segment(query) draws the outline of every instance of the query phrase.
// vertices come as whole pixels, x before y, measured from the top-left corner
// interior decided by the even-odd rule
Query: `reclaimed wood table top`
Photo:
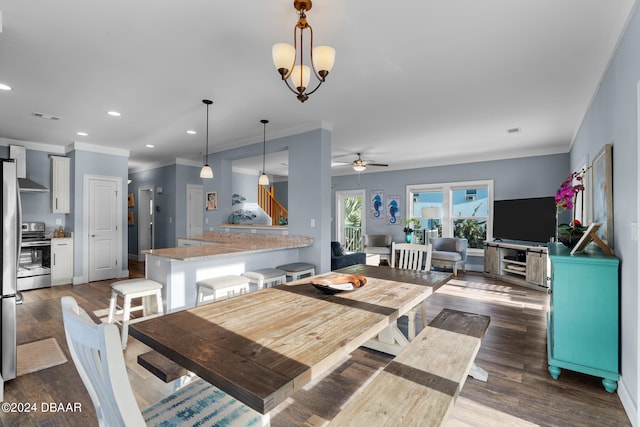
[[[313,278],[344,274],[362,274],[368,279],[366,285],[353,291],[329,295],[323,293],[310,284],[311,277],[140,322],[129,326],[130,334],[155,350],[258,411],[266,414],[292,394],[317,377],[429,296],[434,291],[449,280],[452,274],[433,272],[418,272],[373,266],[358,265],[330,273],[318,275]]]

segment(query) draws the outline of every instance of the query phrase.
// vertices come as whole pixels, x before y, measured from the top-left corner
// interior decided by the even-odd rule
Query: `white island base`
[[[314,263],[313,261],[300,259],[300,251],[313,244],[313,239],[305,236],[280,236],[240,233],[208,232],[202,237],[189,239],[202,242],[202,246],[184,247],[151,250],[146,252],[145,277],[163,284],[162,296],[165,313],[187,309],[195,306],[197,293],[196,282],[204,279],[228,275],[240,275],[245,272],[265,268],[272,268],[278,265],[301,261]]]

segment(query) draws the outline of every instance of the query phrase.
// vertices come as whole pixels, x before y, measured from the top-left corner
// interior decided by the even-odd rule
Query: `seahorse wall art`
[[[400,196],[388,196],[386,205],[388,210],[387,213],[387,224],[397,224],[397,219],[399,212],[399,200]]]
[[[379,190],[372,190],[371,195],[371,217],[375,219],[382,218],[381,215],[382,214],[381,210],[383,206],[383,191]]]

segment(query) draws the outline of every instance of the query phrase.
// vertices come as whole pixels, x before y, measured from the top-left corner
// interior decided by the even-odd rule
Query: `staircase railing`
[[[287,221],[288,217],[288,210],[277,201],[274,196],[274,189],[271,185],[267,190],[266,186],[258,186],[258,205],[272,218],[272,225],[279,225],[280,217]]]

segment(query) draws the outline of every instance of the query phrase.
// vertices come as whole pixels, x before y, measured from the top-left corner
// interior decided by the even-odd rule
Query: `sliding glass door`
[[[366,217],[364,210],[365,208],[365,190],[350,190],[346,191],[336,191],[336,238],[347,251],[361,252],[363,250],[362,239],[364,227],[364,221]]]

